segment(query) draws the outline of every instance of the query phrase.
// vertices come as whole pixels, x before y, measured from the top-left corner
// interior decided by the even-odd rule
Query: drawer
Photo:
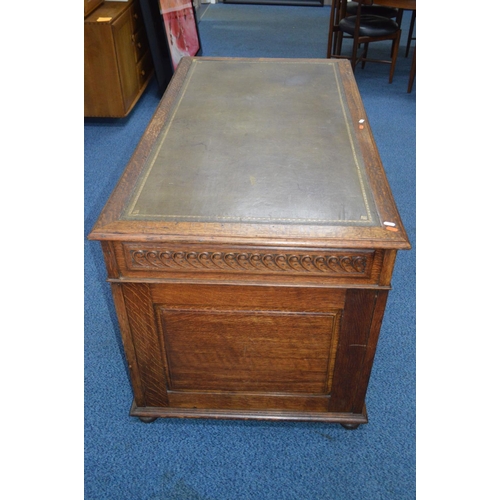
[[[140,61],[146,52],[148,52],[149,48],[147,37],[145,30],[146,29],[142,29],[138,32],[133,34],[132,38],[134,43],[135,49],[135,56],[136,62]]]
[[[201,248],[194,245],[184,245],[163,243],[133,242],[117,242],[113,244],[117,267],[116,277],[134,279],[176,279],[258,281],[287,283],[297,281],[315,283],[329,283],[365,285],[378,283],[383,265],[384,257],[384,250],[352,250],[344,249],[312,250],[297,248],[222,247],[209,246]]]
[[[134,2],[134,3],[131,7],[131,13],[132,21],[133,33],[137,33],[140,29],[144,27],[143,18],[142,19],[142,14],[139,3],[138,2]]]
[[[142,58],[137,65],[137,72],[139,84],[139,88],[146,84],[152,72],[153,68],[153,64],[151,55],[149,50]]]

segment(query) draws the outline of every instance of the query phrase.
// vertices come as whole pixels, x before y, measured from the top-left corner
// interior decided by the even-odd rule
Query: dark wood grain
[[[154,406],[168,406],[167,386],[161,346],[156,327],[154,313],[150,298],[149,287],[144,284],[123,284],[122,289],[127,309],[128,323],[132,336],[139,374],[141,380],[145,405]]]
[[[370,329],[377,292],[372,290],[348,290],[346,300],[342,322],[336,363],[333,375],[333,383],[330,407],[330,411],[349,412],[355,412],[354,405],[354,400],[360,381],[360,374],[363,369],[367,346],[367,339]]]

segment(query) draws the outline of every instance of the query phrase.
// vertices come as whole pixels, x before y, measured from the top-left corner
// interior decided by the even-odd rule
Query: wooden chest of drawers
[[[130,414],[147,421],[160,417],[255,418],[336,422],[352,428],[368,421],[364,403],[397,251],[410,247],[379,157],[349,63],[337,60],[184,58],[123,175],[89,237],[101,241],[131,375],[135,398]]]
[[[127,2],[105,2],[84,19],[84,116],[89,117],[123,117],[128,114],[144,91],[153,73],[153,64],[142,19],[139,2],[134,0]]]

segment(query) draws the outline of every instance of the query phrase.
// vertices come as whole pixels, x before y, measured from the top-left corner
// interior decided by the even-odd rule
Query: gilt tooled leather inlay
[[[131,197],[121,216],[122,220],[185,222],[210,222],[223,223],[344,225],[371,226],[380,225],[367,179],[363,157],[356,136],[336,64],[330,61],[207,61],[195,58],[174,106],[155,142],[144,169]]]
[[[205,252],[144,249],[128,249],[124,246],[128,254],[127,263],[131,270],[153,270],[190,272],[197,271],[208,271],[246,273],[266,273],[270,272],[285,273],[328,274],[341,275],[354,275],[367,276],[373,254],[321,254],[299,253],[242,252],[234,251],[203,251]]]

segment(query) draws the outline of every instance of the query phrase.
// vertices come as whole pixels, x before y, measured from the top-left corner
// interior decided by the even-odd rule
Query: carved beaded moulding
[[[163,249],[133,246],[125,244],[125,252],[128,268],[132,270],[157,270],[181,272],[203,271],[257,273],[285,273],[349,275],[368,276],[370,271],[373,258],[373,252],[314,253],[266,251],[241,251],[237,250],[221,251],[202,251]]]

